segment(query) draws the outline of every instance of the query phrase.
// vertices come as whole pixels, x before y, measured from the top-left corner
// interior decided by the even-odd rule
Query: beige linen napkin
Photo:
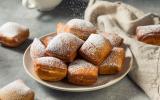
[[[22,80],[17,80],[13,82],[0,89],[0,100],[34,100],[34,92],[24,84]]]
[[[142,43],[132,38],[130,38],[130,36],[135,34],[136,28],[138,26],[153,24],[155,24],[159,23],[159,18],[156,14],[150,13],[145,14],[140,10],[128,5],[121,2],[114,2],[102,1],[90,0],[90,2],[85,12],[85,14],[84,18],[89,21],[96,25],[100,32],[105,32],[116,33],[123,37],[126,44],[128,44],[134,56],[134,63],[129,75],[135,82],[139,86],[143,89],[148,96],[153,100],[160,100],[160,59],[159,61],[160,55],[160,47]]]

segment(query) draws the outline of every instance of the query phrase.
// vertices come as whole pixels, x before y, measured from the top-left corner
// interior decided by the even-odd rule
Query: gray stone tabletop
[[[22,60],[24,51],[31,42],[34,37],[39,37],[48,33],[56,31],[55,30],[56,24],[59,22],[65,22],[70,19],[73,18],[83,18],[83,13],[85,9],[87,0],[65,0],[55,9],[51,11],[42,13],[36,10],[30,10],[26,8],[21,5],[21,0],[0,0],[0,25],[1,25],[6,22],[11,21],[17,22],[21,24],[23,24],[29,27],[30,29],[30,37],[24,44],[17,48],[8,48],[0,46],[0,87],[2,87],[7,84],[17,79],[21,79],[25,81],[25,82],[31,89],[35,91],[36,95],[36,100],[149,100],[149,99],[140,88],[135,85],[127,76],[123,79],[117,83],[109,87],[100,90],[89,92],[78,93],[64,92],[59,91],[51,89],[48,88],[40,84],[35,81],[30,77],[27,75],[23,67]],[[136,7],[146,12],[155,12],[160,14],[160,8],[159,3],[160,5],[160,0],[121,0]],[[74,4],[69,2],[74,1]],[[114,0],[109,0],[112,1],[116,1]]]

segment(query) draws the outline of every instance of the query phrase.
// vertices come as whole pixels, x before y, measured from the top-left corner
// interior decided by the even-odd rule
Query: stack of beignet
[[[59,81],[65,78],[67,78],[68,82],[77,85],[93,85],[91,84],[97,83],[96,82],[98,78],[98,74],[115,74],[121,71],[122,71],[125,58],[125,52],[123,48],[119,46],[123,43],[123,39],[118,36],[112,35],[114,36],[108,39],[107,34],[105,37],[101,34],[96,34],[96,31],[94,25],[89,22],[85,21],[81,19],[73,19],[70,21],[65,25],[57,27],[57,30],[61,32],[56,34],[58,35],[53,37],[49,36],[44,38],[40,40],[36,38],[31,45],[30,52],[36,74],[38,75],[40,79],[47,81]],[[113,39],[117,38],[118,37],[119,37],[121,41],[115,41],[109,42]],[[64,27],[68,27],[69,24],[69,29],[64,29]],[[73,34],[71,29],[75,29]],[[83,27],[81,26],[84,25]],[[103,33],[106,34],[108,33]]]

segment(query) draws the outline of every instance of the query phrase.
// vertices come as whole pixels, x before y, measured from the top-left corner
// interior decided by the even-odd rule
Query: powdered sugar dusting
[[[160,34],[160,25],[149,25],[145,26],[141,26],[137,27],[137,34],[138,36],[142,36],[146,34],[153,33]]]
[[[107,57],[107,59],[99,66],[102,67],[106,66],[115,67],[115,66],[118,67],[122,67],[123,61],[125,59],[123,59],[125,52],[124,54],[124,49],[122,48],[114,47],[112,50],[111,54]]]
[[[44,56],[45,52],[45,45],[37,38],[36,37],[31,45],[30,50],[30,54],[32,58],[33,59]]]
[[[82,40],[75,36],[70,33],[61,33],[59,34],[52,39],[49,43],[46,49],[48,51],[54,52],[56,54],[60,56],[63,56],[68,57],[68,55],[72,54],[77,52],[78,48],[83,44],[83,40]]]
[[[108,47],[112,45],[110,44],[109,40],[105,39],[102,35],[96,34],[91,34],[89,37],[82,46],[81,49],[82,50],[87,49],[86,54],[87,52],[94,55],[95,55],[96,52],[102,52],[104,49],[104,47]]]
[[[110,52],[112,48],[111,44],[110,44],[109,40],[105,39],[106,38],[99,34],[91,34],[87,40],[85,42],[80,49],[80,53],[84,58],[93,63],[97,65],[101,63]]]
[[[66,69],[67,67],[67,65],[62,61],[61,60],[54,57],[40,57],[42,58],[37,58],[36,61],[36,63],[46,66],[50,67],[51,69],[53,67]]]
[[[103,47],[103,45],[108,43],[109,44],[111,43],[101,35],[97,34],[91,34],[87,40],[87,41],[92,43],[94,45],[98,47],[96,48],[101,47]]]
[[[73,19],[69,21],[68,21],[66,25],[70,25],[69,26],[73,27],[84,30],[95,30],[95,29],[94,25],[90,22],[82,19]]]
[[[68,70],[70,74],[74,74],[78,73],[78,72],[83,70],[83,72],[84,74],[90,72],[94,71],[95,73],[99,71],[98,70],[97,66],[94,65],[86,61],[81,59],[78,59],[76,60],[69,65]]]
[[[2,35],[3,36],[10,37],[14,37],[22,33],[23,32],[30,30],[26,27],[17,23],[13,22],[8,22],[6,23],[0,27],[0,32]]]
[[[33,100],[34,98],[34,92],[29,88],[20,80],[17,80],[9,84],[1,89],[0,90],[0,98],[3,100]]]
[[[109,40],[113,47],[115,47],[120,46],[123,41],[123,37],[122,39],[118,34],[112,33],[100,33]]]

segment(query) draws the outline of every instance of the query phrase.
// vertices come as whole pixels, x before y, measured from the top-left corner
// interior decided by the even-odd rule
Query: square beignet
[[[112,51],[108,57],[106,59],[99,67],[99,74],[115,74],[121,71],[122,70],[125,58],[125,52],[123,48],[118,47],[114,47],[112,50]]]
[[[93,84],[97,81],[98,75],[98,67],[84,60],[78,59],[76,60],[69,65],[68,70],[68,81],[73,84],[80,85],[89,85]]]
[[[29,88],[22,80],[17,80],[13,82],[12,82],[0,89],[0,100],[36,100],[34,99],[35,95],[34,91]]]
[[[136,31],[137,37],[138,40],[145,43],[155,45],[160,45],[160,25],[149,25],[145,26],[141,26],[137,27]]]
[[[4,24],[0,27],[0,43],[2,43],[2,45],[9,47],[16,47],[23,43],[29,36],[29,28],[27,28],[27,27],[14,22],[8,22]]]
[[[30,49],[30,55],[32,59],[33,59],[45,56],[45,45],[37,38],[35,38],[32,43]]]
[[[52,39],[49,43],[46,49],[46,53],[49,57],[50,56],[56,57],[64,61],[65,62],[72,62],[75,58],[77,54],[77,51],[84,42],[84,41],[73,35],[69,33],[62,33],[60,34],[59,34]]]
[[[61,80],[65,78],[67,74],[67,65],[61,60],[54,57],[40,57],[42,58],[38,58],[33,61],[34,67],[34,69],[36,73],[39,77],[40,79],[48,81],[57,81]]]
[[[95,35],[96,31],[96,27],[90,22],[82,19],[71,19],[71,20],[66,23],[67,24],[63,24],[61,23],[57,24],[57,32],[68,32],[73,34],[83,40],[86,40],[89,36],[89,35],[94,33]]]
[[[101,33],[104,37],[108,39],[113,47],[117,47],[121,46],[123,42],[123,38],[121,38],[118,34],[112,33],[102,32],[104,33]]]
[[[109,40],[105,39],[106,38],[99,34],[91,34],[89,37],[81,47],[79,51],[80,55],[85,59],[90,62],[96,65],[98,65],[102,63],[106,57],[110,52],[112,48],[111,44],[110,44]]]

